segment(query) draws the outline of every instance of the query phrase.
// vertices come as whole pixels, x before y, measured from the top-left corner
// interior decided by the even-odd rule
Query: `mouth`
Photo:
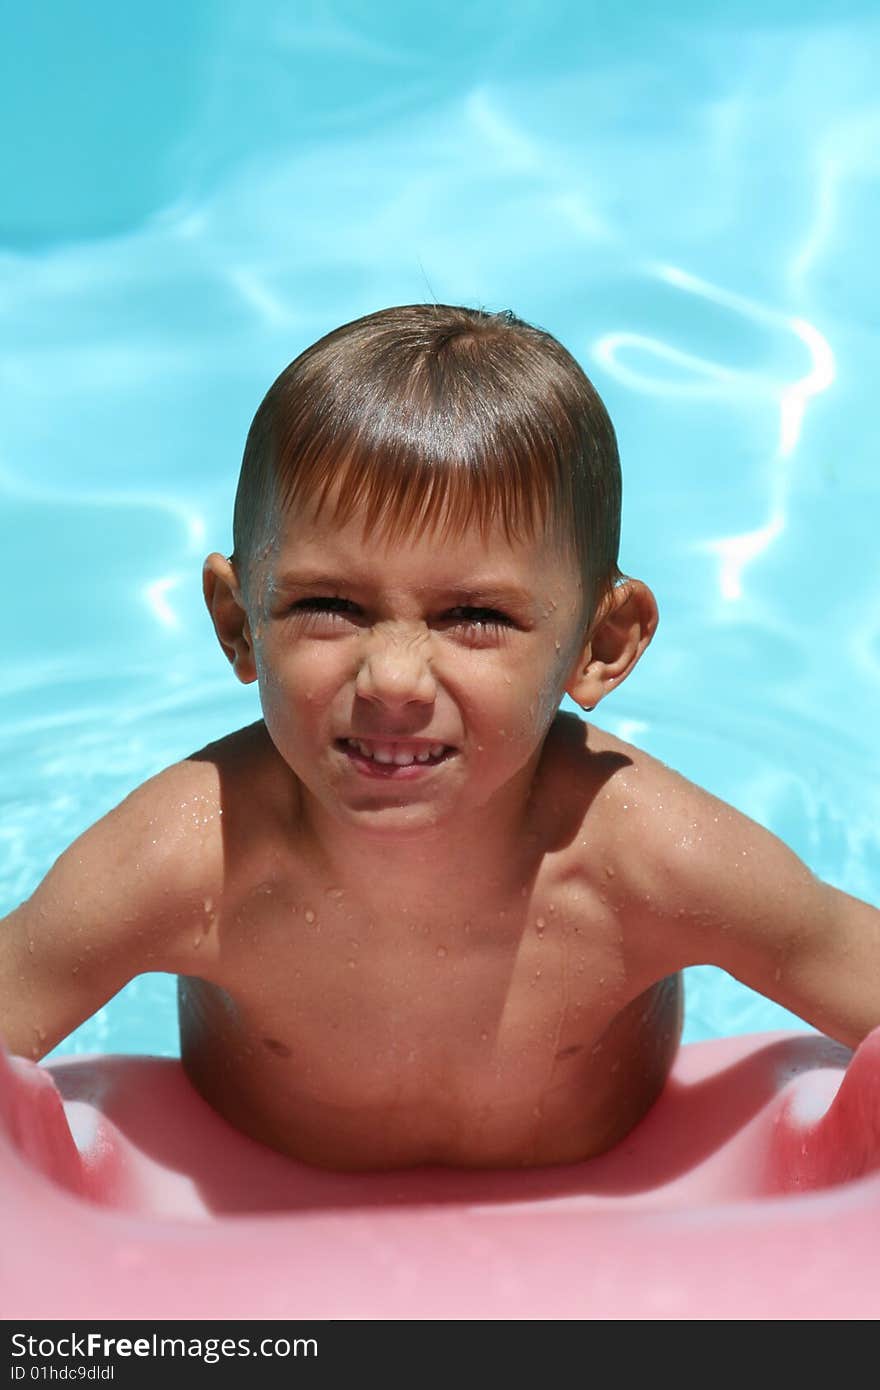
[[[425,741],[411,740],[382,741],[374,739],[360,739],[338,738],[334,746],[348,757],[358,770],[369,775],[384,777],[407,778],[420,775],[448,760],[456,751],[452,746]]]

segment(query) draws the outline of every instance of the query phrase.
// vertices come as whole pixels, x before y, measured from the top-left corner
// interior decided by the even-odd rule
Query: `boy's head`
[[[213,552],[204,565],[205,596],[221,645],[243,683],[259,680],[265,725],[285,761],[327,805],[374,808],[376,782],[351,784],[346,739],[422,740],[453,755],[419,801],[414,788],[400,804],[411,829],[420,814],[457,816],[465,797],[489,798],[528,769],[552,723],[564,692],[589,709],[626,678],[652,637],[657,618],[653,595],[638,580],[619,581],[620,472],[613,428],[597,394],[576,362],[551,336],[506,314],[426,304],[389,309],[342,326],[305,351],[282,373],[263,400],[249,432],[235,507],[235,550],[231,560]]]
[[[256,565],[272,551],[278,517],[314,498],[319,512],[332,493],[339,524],[360,514],[365,533],[393,540],[412,531],[436,531],[440,542],[500,521],[507,536],[530,535],[545,527],[571,552],[580,582],[584,627],[620,577],[617,564],[620,524],[621,482],[615,432],[600,398],[577,362],[552,336],[511,314],[427,303],[389,308],[344,324],[308,348],[281,373],[259,407],[247,439],[235,505],[233,563],[245,595],[252,592]]]

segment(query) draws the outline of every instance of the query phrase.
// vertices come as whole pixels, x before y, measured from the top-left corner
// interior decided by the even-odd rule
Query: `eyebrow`
[[[456,600],[462,604],[474,604],[478,599],[481,605],[532,609],[533,597],[529,592],[519,587],[490,579],[475,581],[468,585],[421,587],[433,595],[435,599]],[[353,577],[344,578],[337,575],[311,572],[289,573],[273,578],[270,585],[275,592],[285,592],[295,589],[305,590],[338,591],[347,589],[370,588],[370,584]]]

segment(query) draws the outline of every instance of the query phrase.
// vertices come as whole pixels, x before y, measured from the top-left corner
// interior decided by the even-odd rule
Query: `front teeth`
[[[429,757],[439,757],[443,752],[445,746],[441,744],[433,745],[419,754],[415,754],[401,750],[396,751],[389,747],[378,746],[372,749],[365,744],[357,740],[347,740],[351,744],[358,749],[363,755],[381,763],[388,764],[393,763],[400,766],[410,765],[414,760],[423,763],[428,761]]]

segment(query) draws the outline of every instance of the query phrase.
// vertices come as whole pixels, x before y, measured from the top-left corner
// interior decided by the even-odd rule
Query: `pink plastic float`
[[[4,1318],[225,1319],[876,1318],[880,1310],[880,1035],[878,1028],[854,1054],[813,1033],[775,1033],[685,1046],[659,1103],[615,1151],[587,1163],[540,1170],[478,1172],[440,1169],[353,1175],[327,1173],[292,1162],[235,1132],[193,1092],[177,1061],[110,1056],[40,1065],[0,1055],[0,1309]]]

